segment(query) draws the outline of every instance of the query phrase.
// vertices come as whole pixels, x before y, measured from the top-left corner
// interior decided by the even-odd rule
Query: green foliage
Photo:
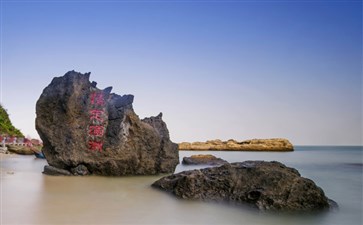
[[[12,124],[9,118],[9,116],[6,110],[6,108],[5,110],[1,104],[0,106],[0,134],[11,136],[24,137],[24,136],[19,129],[15,128]]]

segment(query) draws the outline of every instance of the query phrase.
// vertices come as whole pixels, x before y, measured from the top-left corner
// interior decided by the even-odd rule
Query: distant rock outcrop
[[[152,184],[152,186],[171,193],[179,198],[186,199],[229,202],[233,203],[250,205],[260,210],[267,211],[302,212],[307,212],[322,211],[337,206],[335,202],[327,198],[321,188],[316,185],[313,181],[302,177],[296,169],[290,168],[278,162],[249,161],[238,163],[225,164],[219,167],[214,167],[198,170],[186,171],[168,176],[164,177]]]
[[[168,130],[165,123],[162,119],[162,114],[142,120],[135,114],[132,106],[134,95],[128,95],[121,96],[111,92],[111,87],[101,90],[96,87],[96,82],[89,82],[90,73],[82,74],[71,70],[63,76],[54,78],[50,84],[43,91],[36,105],[36,128],[43,142],[43,152],[50,166],[46,168],[45,173],[53,174],[57,173],[66,174],[81,175],[91,174],[116,176],[123,175],[142,175],[174,172],[179,160],[177,145],[170,141]]]
[[[34,153],[34,152],[31,147],[27,146],[10,145],[6,145],[7,148],[9,152],[22,155],[33,155]]]
[[[195,142],[191,143],[187,142],[183,142],[179,144],[179,150],[208,150],[231,151],[294,151],[293,145],[286,139],[278,138],[273,138],[271,139],[257,139],[247,140],[240,142],[236,141],[232,139],[227,141],[215,140],[211,140],[204,142]]]
[[[193,155],[189,157],[183,157],[182,164],[187,165],[221,165],[229,162],[227,162],[227,161],[209,154],[203,155],[204,154],[200,154],[198,155]]]

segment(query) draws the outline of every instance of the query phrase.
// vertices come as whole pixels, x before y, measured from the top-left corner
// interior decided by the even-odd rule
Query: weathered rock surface
[[[278,162],[249,161],[239,163],[225,164],[219,167],[214,167],[198,170],[186,171],[165,177],[152,184],[152,186],[167,191],[180,198],[189,199],[221,201],[248,204],[261,210],[268,211],[301,212],[306,212],[321,211],[329,209],[331,200],[326,197],[322,189],[316,185],[313,181],[302,177],[296,169],[290,168]]]
[[[222,141],[218,139],[216,140],[211,140],[204,142],[195,142],[191,143],[187,142],[183,142],[179,144],[179,150],[208,150],[231,151],[294,151],[293,146],[287,139],[277,138],[273,138],[271,139],[257,139],[247,140],[239,142],[233,139],[226,141]]]
[[[189,157],[183,157],[182,164],[187,165],[221,165],[229,162],[227,162],[227,161],[209,154],[203,155],[204,154],[200,154],[198,155],[193,155]]]
[[[43,152],[50,166],[67,171],[75,175],[81,175],[92,174],[117,176],[122,175],[143,175],[173,172],[179,161],[177,145],[170,141],[168,130],[162,118],[162,114],[142,120],[135,114],[132,105],[134,96],[130,95],[121,96],[111,92],[111,87],[101,90],[96,87],[96,82],[89,82],[90,73],[83,74],[71,71],[62,76],[54,78],[50,84],[43,91],[36,105],[36,128],[43,142]]]

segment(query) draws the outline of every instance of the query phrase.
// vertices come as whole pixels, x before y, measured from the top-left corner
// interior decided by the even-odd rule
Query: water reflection
[[[279,215],[261,213],[241,207],[230,205],[176,199],[175,197],[150,187],[151,184],[162,176],[114,177],[62,177],[46,176],[41,173],[44,165],[46,164],[45,160],[38,160],[28,156],[17,156],[13,158],[6,158],[1,160],[1,185],[2,199],[1,224],[234,224],[259,225],[310,224],[359,224],[359,209],[351,208],[358,204],[359,198],[352,199],[345,205],[344,201],[347,197],[336,195],[341,193],[344,183],[334,186],[328,185],[334,175],[336,179],[343,178],[350,178],[347,174],[332,174],[330,170],[303,170],[310,177],[333,189],[326,188],[329,196],[340,203],[342,210],[337,213],[310,217]],[[265,154],[265,160],[273,159],[279,155],[290,164],[294,164],[295,156],[290,154],[279,154],[275,155]],[[232,158],[239,161],[247,160],[257,156],[252,154],[244,154],[238,159],[235,154],[217,156],[228,160]],[[345,184],[358,188],[353,190],[357,194],[360,190],[359,181],[351,174],[350,179],[355,179],[355,184],[345,179]],[[177,172],[201,167],[178,165]],[[308,168],[308,166],[301,164],[302,168]],[[7,173],[12,170],[15,174]]]

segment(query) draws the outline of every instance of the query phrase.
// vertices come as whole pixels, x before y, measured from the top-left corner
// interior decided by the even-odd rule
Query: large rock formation
[[[215,167],[198,170],[186,171],[165,177],[155,182],[152,186],[170,192],[180,198],[187,199],[191,199],[221,201],[248,204],[261,210],[272,211],[303,212],[321,211],[328,209],[335,204],[325,196],[324,191],[311,180],[301,177],[299,173],[296,169],[290,168],[278,162],[248,161],[239,163],[225,164],[219,167]]]
[[[96,87],[96,82],[89,82],[90,73],[83,74],[71,71],[62,76],[54,78],[50,84],[44,90],[36,104],[36,128],[43,142],[43,152],[50,166],[77,175],[93,174],[104,175],[137,175],[167,173],[173,172],[179,160],[177,145],[170,141],[168,130],[162,119],[162,114],[142,120],[135,114],[132,105],[134,96],[130,95],[121,96],[111,92],[111,87],[101,90]],[[50,171],[58,171],[48,167],[45,172]]]
[[[187,142],[183,142],[179,144],[179,150],[208,150],[231,151],[294,151],[293,146],[287,139],[279,138],[273,138],[271,139],[257,139],[247,140],[239,142],[233,139],[226,141],[222,141],[218,139],[216,140],[211,140],[204,142],[195,142],[191,143]]]

